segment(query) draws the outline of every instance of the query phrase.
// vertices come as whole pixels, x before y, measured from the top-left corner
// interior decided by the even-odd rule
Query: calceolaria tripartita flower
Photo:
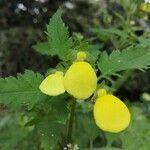
[[[127,128],[130,122],[130,113],[128,109],[124,103],[118,98],[110,94],[108,94],[107,95],[106,90],[102,89],[98,92],[98,97],[96,100],[94,107],[94,116],[96,123],[98,127],[105,131],[116,133],[122,131]]]
[[[77,55],[77,61],[73,63],[67,71],[64,77],[64,86],[67,92],[71,95],[78,99],[86,99],[90,97],[92,95],[96,88],[97,82],[97,78],[95,73],[94,70],[89,63],[85,62],[84,63],[84,59],[86,59],[86,54],[83,52],[79,52]]]
[[[89,63],[84,61],[86,58],[86,53],[82,52],[78,52],[77,55],[77,59],[69,68],[63,76],[63,72],[58,71],[50,75],[43,80],[39,87],[42,92],[48,95],[52,96],[56,96],[65,92],[66,91],[71,95],[77,99],[86,99],[90,97],[94,92],[96,88],[97,84],[97,78],[94,70]],[[130,113],[128,109],[124,103],[119,99],[111,94],[107,94],[106,89],[102,89],[98,91],[98,97],[94,105],[94,116],[97,126],[101,128],[102,130],[116,133],[121,131],[125,129],[129,125],[130,119]]]
[[[64,77],[63,78],[63,73],[58,71],[58,72],[55,73],[50,75],[44,79],[40,86],[40,90],[44,93],[51,96],[55,96],[61,94],[65,92],[65,90],[71,95],[77,99],[86,99],[90,97],[92,95],[96,88],[97,82],[97,78],[95,73],[94,70],[89,63],[83,61],[86,59],[86,53],[82,52],[78,52],[77,55],[77,59],[69,68],[66,73]]]
[[[40,85],[40,87],[39,87],[41,91],[45,94],[52,96],[56,96],[65,92],[64,86],[63,83],[63,72],[58,71],[56,72],[55,73],[50,75],[44,79]]]

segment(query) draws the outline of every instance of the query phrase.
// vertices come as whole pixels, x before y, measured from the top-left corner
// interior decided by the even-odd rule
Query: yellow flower
[[[71,95],[78,99],[86,99],[90,97],[92,95],[96,88],[97,82],[97,78],[95,73],[94,70],[89,63],[83,61],[86,59],[86,53],[82,52],[78,52],[77,55],[77,61],[73,63],[67,71],[64,77],[63,76],[62,72],[57,72],[54,74],[49,75],[46,79],[44,79],[40,86],[40,90],[44,93],[51,96],[55,96],[61,94],[65,92],[65,90]]]
[[[67,71],[64,77],[64,86],[67,92],[71,95],[78,99],[86,99],[90,97],[92,95],[96,88],[97,82],[97,78],[95,73],[94,70],[89,63],[85,62],[84,61],[85,57],[86,59],[86,54],[83,52],[79,52],[77,55],[77,62],[74,62]]]
[[[107,94],[105,90],[103,88],[102,90],[104,91],[99,91],[98,95],[99,95],[97,99],[96,100],[94,107],[94,116],[97,126],[101,128],[102,130],[115,133],[119,132],[123,130],[128,127],[128,126],[130,122],[130,113],[128,109],[124,103],[118,98],[110,94]]]
[[[150,14],[150,3],[142,3],[140,8],[142,8],[140,9],[146,12],[149,12]]]
[[[56,96],[65,92],[64,86],[63,83],[63,72],[58,71],[55,73],[50,75],[44,79],[40,85],[40,87],[39,87],[42,92],[48,95],[52,96]]]

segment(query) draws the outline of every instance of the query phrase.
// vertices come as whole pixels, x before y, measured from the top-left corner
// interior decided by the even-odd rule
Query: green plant
[[[69,36],[68,28],[64,24],[61,18],[61,12],[59,9],[53,16],[48,24],[46,33],[48,41],[39,43],[32,47],[37,51],[42,54],[50,56],[58,56],[60,60],[55,69],[51,69],[47,71],[46,75],[42,75],[29,70],[26,70],[24,74],[18,74],[17,77],[0,78],[0,103],[6,107],[1,120],[0,129],[2,133],[0,137],[4,142],[6,138],[11,145],[4,144],[4,146],[0,145],[0,149],[4,150],[13,149],[42,149],[47,150],[51,149],[54,150],[66,148],[71,149],[78,149],[77,145],[82,149],[96,149],[96,147],[107,147],[103,149],[115,149],[111,146],[132,150],[135,143],[146,150],[149,145],[148,139],[146,139],[147,145],[145,146],[143,139],[145,140],[144,133],[148,131],[148,127],[147,118],[141,114],[139,106],[129,105],[129,110],[136,110],[131,114],[133,117],[133,122],[129,128],[122,133],[114,134],[106,133],[98,128],[95,124],[92,113],[94,100],[97,98],[97,90],[102,89],[107,89],[110,93],[114,91],[116,80],[112,77],[116,77],[120,76],[121,71],[134,69],[145,70],[150,66],[150,54],[149,45],[135,44],[126,48],[114,51],[109,54],[105,51],[99,51],[93,43],[78,36]],[[77,99],[88,99],[85,101],[74,101],[75,98],[66,93],[63,93],[61,88],[59,92],[64,94],[53,96],[49,96],[43,93],[43,88],[38,89],[44,79],[44,78],[57,71],[67,72],[69,67],[75,60],[77,55],[77,60],[85,59],[84,53],[87,55],[87,65],[91,64],[98,77],[97,89],[93,88],[91,94],[83,98],[82,96]],[[7,108],[15,114],[11,115],[5,116]],[[131,143],[131,139],[135,139],[135,135],[138,140],[133,144]],[[140,125],[140,121],[145,125],[144,129]],[[139,121],[138,116],[139,114],[142,116]],[[85,52],[78,56],[80,51]],[[15,137],[10,139],[6,136]],[[95,82],[95,78],[93,77],[92,81]],[[107,82],[100,82],[104,79]],[[60,85],[55,85],[56,89]],[[89,89],[84,89],[85,93]],[[59,77],[63,78],[62,73]],[[135,132],[140,129],[139,133]],[[79,71],[77,67],[75,71]],[[149,131],[146,135],[150,135]],[[101,141],[95,143],[96,140]],[[77,94],[81,92],[78,90]],[[55,84],[56,80],[52,83]],[[90,96],[94,93],[92,97]],[[138,114],[133,114],[137,112]],[[83,70],[83,72],[87,69]]]

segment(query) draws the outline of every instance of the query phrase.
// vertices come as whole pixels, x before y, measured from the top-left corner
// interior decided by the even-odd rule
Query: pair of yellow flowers
[[[66,91],[71,95],[77,99],[86,99],[90,97],[94,92],[96,90],[97,82],[97,78],[96,74],[94,70],[89,63],[85,62],[86,57],[86,53],[82,52],[78,52],[77,55],[77,59],[70,67],[63,76],[63,72],[58,71],[55,73],[50,75],[43,80],[39,88],[44,93],[51,96],[56,96],[65,92]],[[119,132],[123,130],[129,125],[130,119],[130,113],[128,109],[124,103],[119,99],[111,94],[107,94],[105,89],[102,89],[98,91],[98,96],[94,105],[94,115],[95,121],[98,127],[105,131],[112,132]]]

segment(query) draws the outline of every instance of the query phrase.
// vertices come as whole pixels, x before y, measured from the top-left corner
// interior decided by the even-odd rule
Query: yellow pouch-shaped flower
[[[78,99],[86,99],[90,97],[92,95],[96,88],[97,82],[97,78],[95,73],[94,70],[89,63],[82,61],[86,58],[86,54],[83,52],[79,52],[77,55],[77,62],[74,62],[67,71],[64,77],[64,86],[67,92],[71,95]]]
[[[89,63],[83,61],[86,57],[86,53],[82,52],[78,52],[77,57],[77,62],[74,62],[67,71],[64,77],[62,72],[57,72],[53,74],[50,75],[43,80],[39,88],[44,93],[51,96],[56,96],[65,92],[65,90],[71,95],[78,99],[86,99],[90,97],[92,95],[96,88],[97,82],[97,78],[95,73],[94,70]]]
[[[112,132],[116,133],[121,131],[128,127],[130,120],[130,113],[128,109],[124,103],[121,100],[114,96],[110,94],[103,94],[103,95],[98,97],[95,103],[94,108],[94,116],[97,126],[101,128],[101,129],[105,131]]]
[[[50,75],[44,79],[40,85],[40,87],[39,87],[42,92],[48,95],[52,96],[56,96],[65,92],[64,86],[63,83],[63,72],[56,71],[58,72],[55,73]]]

